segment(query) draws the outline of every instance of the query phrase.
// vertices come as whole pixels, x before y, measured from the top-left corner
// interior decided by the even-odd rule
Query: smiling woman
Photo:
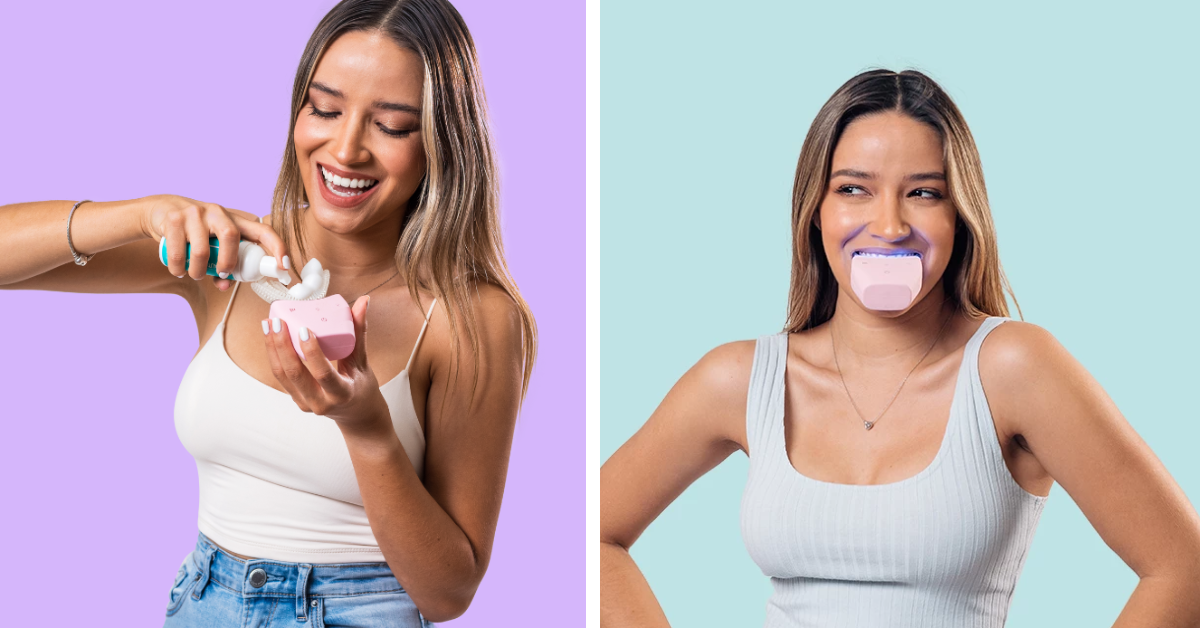
[[[852,77],[827,100],[810,126],[796,167],[792,198],[792,258],[788,316],[783,332],[714,348],[679,379],[644,425],[604,463],[601,473],[601,610],[603,627],[666,626],[667,617],[628,550],[650,525],[686,488],[737,450],[749,456],[749,471],[741,501],[741,532],[750,557],[772,582],[765,623],[767,627],[1003,626],[1014,589],[1053,483],[1061,483],[1106,541],[1142,578],[1116,626],[1194,626],[1199,619],[1200,518],[1180,488],[1083,367],[1046,330],[1010,317],[978,152],[960,112],[940,86],[921,72],[874,70]]]
[[[313,177],[304,187],[317,188],[328,205],[348,209],[358,206],[377,192],[393,205],[411,198],[425,176],[425,155],[420,133],[421,98],[424,73],[420,56],[411,50],[401,47],[381,33],[350,32],[343,35],[330,45],[309,86],[305,115],[298,116],[294,128],[294,144],[300,172]],[[364,157],[352,151],[366,151],[369,147],[383,173],[354,172],[335,167],[330,162],[349,164],[361,163]],[[363,100],[373,94],[388,94],[405,101]],[[319,161],[313,153],[325,149],[326,162]],[[359,138],[344,137],[347,133],[361,134]],[[338,132],[348,126],[350,131]]]
[[[307,44],[294,80],[290,131],[269,217],[171,195],[116,202],[37,202],[0,207],[1,246],[21,245],[26,255],[0,263],[0,287],[77,292],[155,292],[181,295],[192,309],[201,341],[175,398],[175,425],[180,441],[196,460],[200,487],[198,540],[179,568],[166,610],[166,626],[291,625],[297,620],[322,625],[424,626],[464,614],[489,566],[516,419],[529,384],[538,344],[533,316],[508,271],[500,238],[496,161],[474,43],[460,14],[445,0],[345,0],[324,16]],[[315,337],[301,329],[302,353],[294,351],[286,322],[268,318],[269,304],[224,278],[206,282],[210,236],[221,243],[215,269],[223,274],[233,270],[239,239],[256,241],[284,268],[298,268],[317,258],[330,273],[328,291],[350,302],[356,340],[353,354],[334,362],[325,357]],[[165,238],[168,275],[152,251]],[[62,249],[61,217],[69,220],[69,252]],[[283,597],[295,615],[277,610]]]

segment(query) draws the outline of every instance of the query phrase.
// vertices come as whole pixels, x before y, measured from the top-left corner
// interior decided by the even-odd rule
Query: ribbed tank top
[[[226,549],[252,557],[303,563],[381,562],[385,560],[369,524],[345,440],[334,420],[301,411],[290,395],[263,384],[237,366],[228,356],[224,343],[225,323],[240,284],[236,282],[222,320],[188,367],[179,386],[174,409],[175,426],[179,440],[196,461],[199,483],[198,530]],[[412,402],[409,371],[436,302],[432,305],[404,370],[380,387],[392,416],[393,426],[419,477],[423,475],[425,439]]]
[[[774,586],[768,602],[765,627],[892,627],[965,626],[992,628],[1003,627],[1015,586],[1047,497],[1032,495],[1017,484],[1006,467],[978,371],[978,350],[987,334],[1008,318],[988,317],[966,344],[941,447],[932,462],[920,473],[898,482],[876,485],[851,485],[814,480],[797,472],[787,456],[784,434],[785,380],[789,336],[785,333],[759,338],[754,354],[747,406],[749,472],[741,508],[741,534],[750,555]]]

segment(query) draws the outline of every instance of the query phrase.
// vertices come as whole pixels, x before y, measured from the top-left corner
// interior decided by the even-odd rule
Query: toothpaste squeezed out
[[[323,267],[316,258],[311,258],[300,272],[301,278],[301,282],[287,291],[293,300],[304,300],[324,287],[325,280]]]

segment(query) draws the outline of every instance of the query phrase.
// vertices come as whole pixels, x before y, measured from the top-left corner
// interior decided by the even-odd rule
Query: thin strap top
[[[225,351],[224,334],[227,317],[241,283],[235,283],[222,320],[187,368],[180,385],[174,406],[175,426],[180,441],[196,461],[199,483],[198,530],[221,546],[239,554],[282,561],[306,563],[384,562],[384,558],[370,527],[345,439],[332,419],[301,411],[290,395],[262,383],[238,367]],[[437,301],[433,301],[404,370],[379,388],[389,407],[395,432],[419,477],[423,475],[425,439],[412,402],[409,371]]]
[[[798,473],[788,457],[784,434],[784,414],[788,334],[760,337],[755,348],[746,416],[751,465],[740,511],[743,540],[753,560],[772,581],[773,592],[768,601],[766,627],[880,627],[969,626],[992,628],[1003,627],[1014,589],[1047,497],[1029,494],[1015,482],[1005,463],[978,371],[978,351],[987,334],[1009,318],[989,316],[966,343],[941,447],[930,465],[912,477],[883,485],[852,485],[819,481]]]

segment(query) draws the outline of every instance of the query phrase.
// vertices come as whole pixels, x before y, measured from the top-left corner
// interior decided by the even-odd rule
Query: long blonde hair
[[[820,109],[804,141],[796,169],[792,199],[793,252],[786,331],[797,332],[820,325],[832,318],[836,305],[838,285],[830,267],[814,218],[827,189],[834,150],[845,128],[858,117],[885,111],[900,112],[935,129],[942,139],[949,195],[957,213],[954,247],[944,277],[949,283],[945,292],[958,309],[972,317],[982,314],[1008,317],[1009,311],[1005,298],[1006,290],[1020,314],[1020,308],[1002,269],[978,151],[965,120],[949,96],[931,78],[913,69],[898,73],[878,68],[855,76],[841,86]]]
[[[418,289],[422,287],[447,304],[453,356],[458,356],[458,332],[464,327],[474,355],[479,356],[479,324],[470,301],[479,281],[499,286],[514,302],[521,318],[523,353],[522,400],[527,392],[537,350],[536,321],[506,267],[498,213],[499,199],[497,164],[474,42],[460,14],[447,0],[344,0],[329,11],[317,26],[302,55],[294,82],[288,139],[272,205],[272,220],[288,247],[293,237],[304,256],[304,240],[297,212],[307,210],[307,198],[294,144],[294,129],[318,61],[330,44],[343,34],[356,31],[377,31],[387,34],[395,43],[420,55],[424,69],[421,124],[427,167],[425,178],[407,203],[396,252],[396,263],[408,281],[410,294],[418,306],[422,304]],[[474,361],[473,388],[478,376],[478,360]]]

